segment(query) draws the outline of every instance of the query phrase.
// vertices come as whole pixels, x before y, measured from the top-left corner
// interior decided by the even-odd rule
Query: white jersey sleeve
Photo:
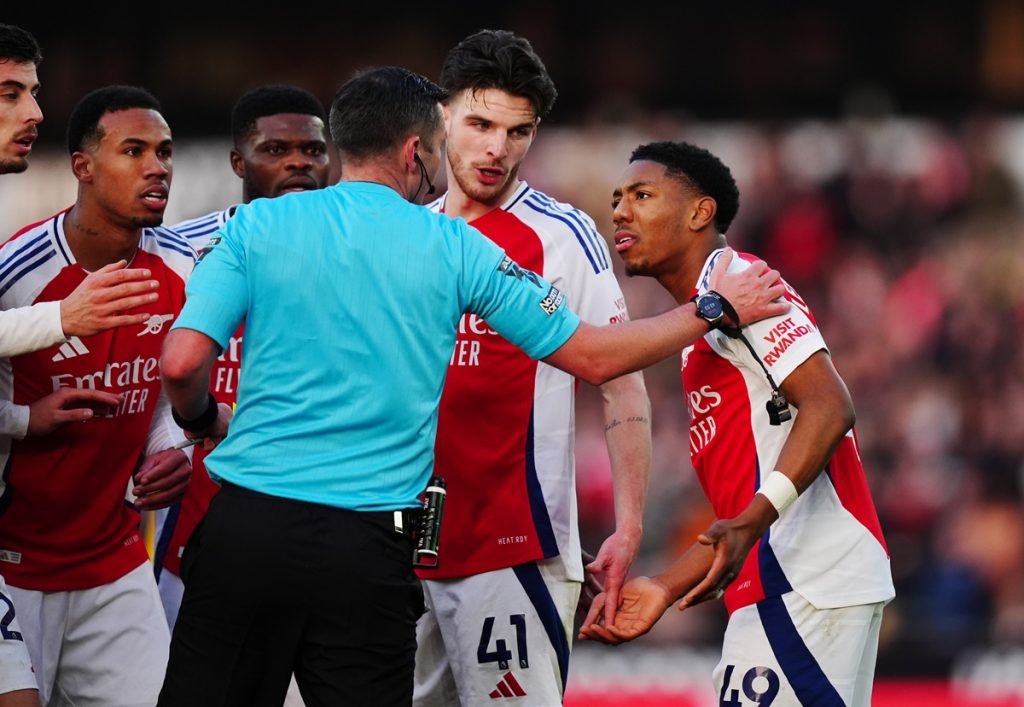
[[[512,211],[526,223],[543,235],[545,267],[544,273],[559,290],[565,293],[570,307],[587,323],[598,326],[628,320],[628,315],[624,298],[611,266],[611,260],[606,240],[599,234],[591,217],[581,210],[557,201],[537,190],[529,189]]]
[[[749,347],[741,340],[718,336],[713,337],[721,353],[735,361],[744,363],[753,371],[767,371],[778,387],[801,364],[819,350],[829,350],[806,304],[787,283],[784,298],[790,303],[790,310],[782,315],[762,320],[743,327],[742,332]],[[709,274],[723,251],[719,249],[709,257],[700,281],[699,292],[707,291]],[[729,272],[741,272],[750,266],[749,261],[737,256],[730,265]]]
[[[0,357],[9,357],[45,348],[61,343],[66,340],[62,327],[59,301],[41,303],[0,312]]]

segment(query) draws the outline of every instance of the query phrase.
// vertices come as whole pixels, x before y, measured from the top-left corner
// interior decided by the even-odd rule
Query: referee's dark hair
[[[557,90],[544,64],[532,47],[528,40],[507,30],[481,30],[463,40],[448,52],[441,72],[440,83],[451,96],[463,90],[475,91],[479,89],[496,88],[515,96],[525,97],[530,101],[538,118],[546,118],[557,99]]]
[[[236,149],[248,139],[254,131],[259,118],[281,114],[295,114],[315,116],[326,122],[326,114],[322,103],[309,91],[293,85],[269,85],[256,88],[242,95],[231,110],[231,133]]]
[[[70,155],[80,151],[102,138],[102,131],[99,125],[100,120],[105,114],[138,108],[161,112],[161,106],[158,100],[145,89],[131,86],[115,85],[94,90],[83,97],[74,108],[69,119],[67,131],[67,144]]]
[[[0,24],[0,62],[12,61],[16,63],[31,63],[37,66],[42,62],[43,56],[38,43],[32,34],[18,26],[6,24]]]
[[[412,135],[431,136],[442,128],[442,118],[438,105],[447,95],[443,89],[421,75],[400,67],[384,66],[365,70],[346,82],[337,92],[332,104],[330,116],[330,130],[333,141],[342,157],[360,160],[384,154]]]
[[[729,168],[718,158],[707,150],[685,142],[672,142],[664,141],[641,145],[634,150],[629,159],[630,163],[640,160],[652,161],[664,165],[667,174],[681,182],[687,187],[714,199],[717,206],[714,222],[719,233],[725,234],[739,210],[739,190]]]

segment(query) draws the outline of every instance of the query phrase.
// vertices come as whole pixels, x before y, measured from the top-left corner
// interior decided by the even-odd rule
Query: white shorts
[[[714,684],[721,704],[741,705],[770,703],[774,707],[800,707],[807,704],[822,707],[869,707],[870,703],[883,603],[828,609],[817,609],[794,591],[737,610],[731,615],[725,634],[721,660],[714,671]]]
[[[18,690],[37,689],[37,683],[24,639],[15,612],[14,605],[2,577],[0,577],[0,695]]]
[[[44,705],[111,706],[130,707],[155,704],[162,684],[167,662],[170,637],[149,561],[115,581],[92,589],[61,592],[43,592],[10,587],[11,596],[17,608],[25,640],[36,671],[41,701]]]
[[[443,707],[491,704],[493,699],[514,698],[516,704],[548,707],[562,703],[572,638],[573,619],[582,584],[567,579],[561,559],[554,558],[458,579],[423,581],[427,612],[418,621],[414,700],[416,707]]]

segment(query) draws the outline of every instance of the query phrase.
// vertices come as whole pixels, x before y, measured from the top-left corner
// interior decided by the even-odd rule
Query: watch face
[[[704,319],[714,324],[723,317],[723,306],[721,300],[717,297],[705,294],[697,299],[696,304],[699,316]]]

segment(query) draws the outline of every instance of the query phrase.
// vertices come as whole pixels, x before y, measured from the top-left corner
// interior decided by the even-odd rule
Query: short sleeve
[[[459,240],[463,249],[462,283],[467,310],[480,316],[505,338],[536,360],[545,358],[564,344],[578,328],[580,321],[578,316],[568,308],[564,294],[537,274],[522,268],[478,231],[457,220],[457,227],[462,230]]]
[[[249,217],[249,209],[239,209],[235,216],[211,237],[200,254],[200,258],[186,286],[186,303],[174,327],[192,329],[207,335],[219,344],[222,350],[226,347],[231,336],[245,317],[248,306],[249,290],[245,246],[246,234],[253,222]]]

